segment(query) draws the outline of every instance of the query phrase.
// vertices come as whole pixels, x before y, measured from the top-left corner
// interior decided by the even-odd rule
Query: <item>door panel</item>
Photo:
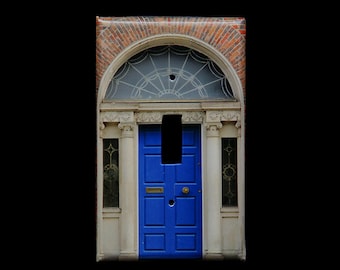
[[[161,164],[161,125],[139,125],[139,162],[139,255],[141,259],[146,258],[201,258],[202,254],[202,205],[201,182],[201,170],[200,125],[183,125],[182,132],[182,163],[178,164]]]

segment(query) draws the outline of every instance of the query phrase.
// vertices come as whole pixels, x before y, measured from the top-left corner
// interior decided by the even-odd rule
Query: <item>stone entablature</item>
[[[132,111],[127,112],[127,111],[122,112],[112,111],[101,112],[100,116],[100,120],[101,126],[107,122],[115,122],[134,123],[132,122],[141,123],[152,123],[157,124],[162,122],[162,116],[166,114],[178,114],[182,115],[182,122],[187,124],[190,123],[202,123],[205,117],[205,122],[210,122],[235,121],[240,121],[241,114],[239,110],[227,110],[223,111],[209,111],[205,112],[201,111],[163,111],[141,112],[137,112],[135,113]]]
[[[146,124],[150,123],[155,124],[161,124],[163,115],[168,114],[178,114],[182,115],[182,120],[183,124],[201,123],[205,123],[208,130],[210,126],[216,125],[219,129],[223,126],[222,122],[235,122],[235,126],[239,129],[241,125],[241,111],[237,104],[231,103],[230,107],[223,106],[224,108],[215,104],[212,106],[192,104],[186,108],[185,107],[180,110],[176,109],[174,104],[157,104],[149,104],[141,107],[137,106],[118,106],[118,108],[112,107],[109,105],[103,106],[100,113],[99,124],[100,130],[105,129],[105,123],[119,123],[120,127],[137,124]]]
[[[204,123],[202,122],[212,123],[230,121],[240,122],[241,118],[240,110],[234,109],[229,109],[227,110],[219,110],[195,111],[175,110],[153,111],[143,111],[139,112],[129,111],[104,111],[100,113],[100,118],[99,120],[101,129],[105,128],[105,123],[109,122],[124,123],[147,123],[160,124],[162,121],[162,116],[166,114],[178,114],[182,115],[182,121],[184,124],[195,123]]]

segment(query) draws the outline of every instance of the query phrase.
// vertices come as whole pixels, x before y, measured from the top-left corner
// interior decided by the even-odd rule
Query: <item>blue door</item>
[[[161,164],[161,125],[139,125],[139,255],[140,259],[153,259],[158,258],[162,259],[195,258],[202,258],[202,203],[201,180],[201,158],[200,125],[183,125],[182,130],[182,163],[174,164]]]

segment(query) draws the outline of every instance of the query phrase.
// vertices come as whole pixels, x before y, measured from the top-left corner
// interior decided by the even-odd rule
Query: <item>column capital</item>
[[[237,136],[240,137],[241,137],[241,122],[239,119],[237,122],[236,120],[235,126],[237,129]]]
[[[118,128],[121,129],[122,133],[122,137],[133,137],[134,131],[134,129],[135,123],[129,122],[121,122],[118,124]]]
[[[219,131],[221,127],[222,129],[222,125],[223,126],[221,122],[212,122],[210,123],[211,122],[207,123],[206,122],[205,126],[207,130],[207,134],[208,138],[210,136],[219,136]]]
[[[99,137],[102,138],[103,138],[103,131],[105,128],[106,127],[104,122],[102,121],[100,121],[99,124],[99,132],[98,130],[99,134]]]

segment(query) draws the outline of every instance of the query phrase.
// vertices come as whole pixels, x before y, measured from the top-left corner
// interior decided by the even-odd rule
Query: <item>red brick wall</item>
[[[245,98],[245,44],[246,26],[244,18],[206,17],[176,17],[154,16],[148,17],[139,16],[135,17],[97,17],[96,24],[96,86],[98,89],[101,78],[110,64],[119,53],[125,48],[133,43],[142,39],[156,35],[169,33],[189,36],[200,40],[210,45],[223,54],[233,67],[237,73],[243,87],[244,96]]]

